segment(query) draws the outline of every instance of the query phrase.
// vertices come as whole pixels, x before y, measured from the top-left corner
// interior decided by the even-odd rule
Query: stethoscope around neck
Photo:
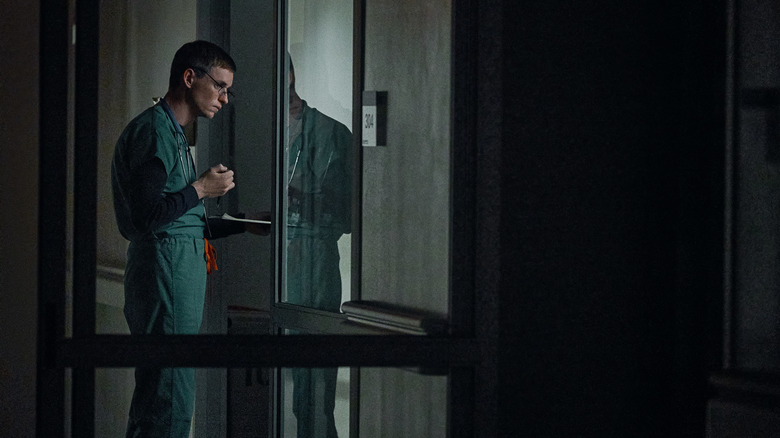
[[[176,134],[179,156],[183,174],[185,178],[185,183],[190,184],[195,173],[194,164],[190,152],[190,148],[185,134],[180,129],[176,129]],[[199,201],[203,207],[204,211],[205,224],[209,239],[212,236],[208,219],[208,214],[205,202],[203,199]],[[186,150],[187,159],[185,165],[185,162],[183,150]],[[192,178],[190,171],[192,171]]]
[[[175,127],[174,133],[177,143],[177,147],[183,175],[187,184],[191,183],[191,176],[190,171],[192,171],[192,175],[194,175],[194,160],[191,158],[188,139],[184,133],[182,128],[177,122],[170,108],[164,98],[155,98],[153,100],[156,105],[161,105],[170,118]],[[187,159],[187,163],[185,164],[183,149],[186,149]]]
[[[181,130],[177,129],[176,132],[178,151],[182,168],[182,172],[184,176],[186,183],[191,183],[191,175],[190,170],[194,175],[194,169],[191,169],[193,165],[189,151],[189,146],[185,134]],[[183,150],[186,150],[187,159],[185,165],[184,154]]]

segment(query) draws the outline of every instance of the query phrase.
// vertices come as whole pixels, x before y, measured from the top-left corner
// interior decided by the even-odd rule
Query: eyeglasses
[[[233,92],[227,89],[226,85],[215,80],[209,73],[202,69],[194,68],[194,69],[199,71],[203,73],[207,76],[213,81],[216,88],[220,97],[229,96],[229,98],[234,98],[235,96]]]

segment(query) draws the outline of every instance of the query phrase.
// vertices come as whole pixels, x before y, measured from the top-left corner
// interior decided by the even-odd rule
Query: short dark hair
[[[201,40],[185,43],[175,54],[171,66],[169,82],[169,89],[174,89],[180,85],[183,79],[183,74],[188,68],[192,68],[195,72],[197,77],[203,77],[205,73],[210,72],[212,68],[217,67],[224,68],[234,73],[236,72],[236,66],[234,61],[229,54],[218,46],[210,42]]]

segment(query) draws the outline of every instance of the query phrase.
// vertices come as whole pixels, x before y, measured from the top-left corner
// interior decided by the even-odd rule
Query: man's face
[[[211,119],[220,110],[223,105],[228,103],[228,90],[232,85],[234,73],[229,70],[219,67],[213,67],[211,71],[194,81],[192,85],[192,100],[197,110],[198,115],[204,117]]]

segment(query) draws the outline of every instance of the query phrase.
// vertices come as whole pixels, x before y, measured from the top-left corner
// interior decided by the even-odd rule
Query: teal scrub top
[[[133,224],[131,214],[132,208],[127,193],[135,182],[133,176],[138,168],[146,164],[155,157],[159,158],[164,165],[167,175],[164,193],[177,193],[198,179],[197,178],[187,142],[180,125],[175,120],[162,100],[161,103],[147,109],[130,122],[121,135],[116,145],[112,166],[112,181],[116,218],[121,234],[130,241],[134,240],[168,236],[186,236],[202,238],[205,224],[205,210],[200,203],[178,218],[147,233],[138,230]]]

